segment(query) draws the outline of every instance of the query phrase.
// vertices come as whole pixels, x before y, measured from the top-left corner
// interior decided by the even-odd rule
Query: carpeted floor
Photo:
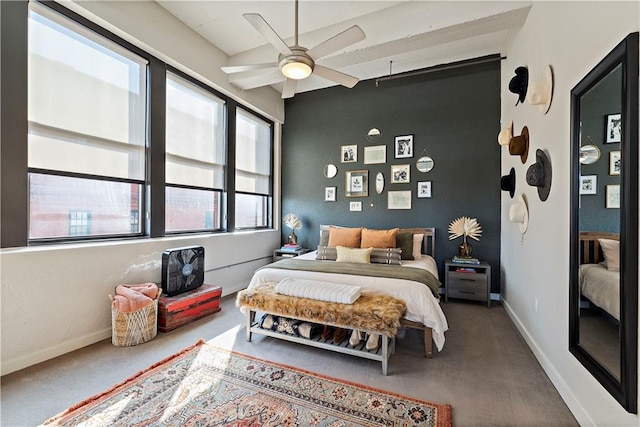
[[[100,427],[109,425],[128,426],[156,425],[175,426],[307,426],[328,427],[337,426],[370,427],[396,425],[451,427],[451,407],[405,397],[323,376],[215,347],[199,341],[103,393],[92,397],[47,421],[44,425]]]
[[[245,342],[244,318],[234,304],[235,294],[221,299],[222,311],[168,333],[160,333],[150,342],[134,347],[115,347],[107,340],[57,358],[2,377],[0,426],[35,426],[88,397],[99,393],[203,338],[216,346],[344,380],[422,400],[452,404],[454,426],[576,426],[576,421],[501,306],[494,303],[490,310],[485,305],[452,300],[442,305],[449,323],[444,350],[430,359],[423,358],[422,336],[416,330],[408,330],[404,338],[398,340],[395,354],[390,358],[388,376],[382,376],[379,362],[339,354],[267,337],[255,337],[252,342]]]

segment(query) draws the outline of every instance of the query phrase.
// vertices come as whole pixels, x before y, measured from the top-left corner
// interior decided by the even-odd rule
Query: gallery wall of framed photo
[[[500,147],[495,144],[495,136],[500,130],[500,61],[461,67],[455,73],[437,72],[383,82],[377,88],[374,80],[361,81],[351,89],[336,87],[300,93],[285,102],[286,120],[283,126],[281,154],[282,169],[281,180],[282,212],[294,212],[304,220],[305,227],[298,236],[299,243],[311,249],[317,247],[319,239],[318,227],[322,224],[383,229],[397,227],[433,227],[443,236],[452,218],[467,215],[474,216],[495,239],[485,238],[477,248],[489,262],[499,265],[500,198]],[[457,245],[445,239],[437,239],[436,253],[449,256],[457,251]],[[499,283],[497,278],[492,286],[498,289]],[[286,229],[281,236],[285,241]]]
[[[619,231],[619,225],[621,153],[620,147],[621,133],[620,97],[612,96],[615,92],[613,84],[620,81],[621,76],[613,76],[593,88],[593,99],[597,99],[598,103],[585,102],[581,104],[581,141],[582,145],[591,145],[596,147],[599,152],[599,158],[591,163],[580,164],[580,226],[586,230]],[[618,70],[613,73],[622,72]]]

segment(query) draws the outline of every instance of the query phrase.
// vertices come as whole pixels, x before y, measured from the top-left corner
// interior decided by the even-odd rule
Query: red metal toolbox
[[[158,330],[162,332],[167,332],[213,313],[220,311],[219,306],[222,288],[218,286],[203,284],[200,288],[170,297],[166,296],[161,296],[158,302]]]

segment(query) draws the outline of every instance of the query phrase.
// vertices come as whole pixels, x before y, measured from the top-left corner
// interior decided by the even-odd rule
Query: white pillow
[[[620,258],[619,241],[610,239],[598,239],[604,255],[606,263],[607,269],[610,271],[619,271],[620,267]]]
[[[425,234],[414,234],[413,237],[413,251],[412,255],[415,260],[418,260],[422,258],[422,246],[424,235]]]
[[[373,248],[351,248],[340,246],[336,246],[337,255],[336,262],[368,263],[370,263],[370,259]]]

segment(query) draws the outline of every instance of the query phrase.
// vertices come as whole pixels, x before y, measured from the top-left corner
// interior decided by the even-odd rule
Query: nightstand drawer
[[[487,289],[486,284],[469,282],[469,284],[465,284],[451,285],[449,289],[447,289],[448,297],[455,298],[461,298],[465,299],[474,300],[487,301]]]
[[[469,285],[478,284],[483,288],[487,282],[487,275],[482,273],[469,273],[449,272],[449,280],[448,284],[454,286],[458,284],[465,286]]]

